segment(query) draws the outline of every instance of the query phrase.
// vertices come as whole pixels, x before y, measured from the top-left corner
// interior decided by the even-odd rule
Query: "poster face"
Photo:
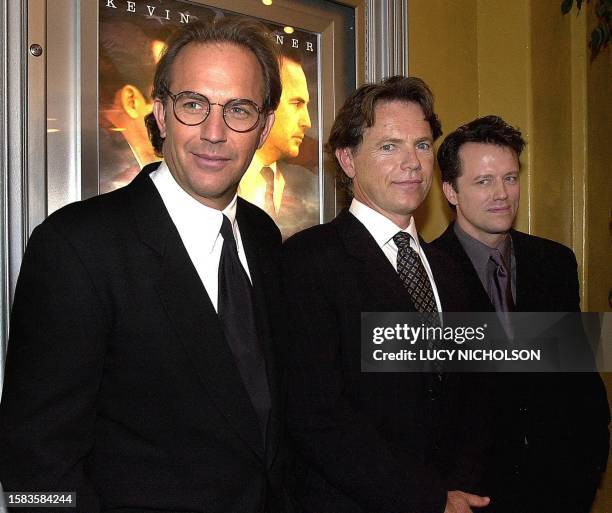
[[[151,91],[156,64],[170,34],[197,20],[207,20],[226,15],[231,12],[200,3],[181,0],[99,0],[99,168],[100,192],[107,192],[128,184],[145,164],[161,160],[149,142],[144,119],[152,110]],[[275,112],[275,121],[267,141],[256,153],[239,186],[238,194],[267,211],[276,222],[285,238],[302,229],[320,223],[320,173],[319,98],[320,78],[318,74],[319,34],[259,19],[266,26],[273,41],[278,45],[281,57],[279,61],[283,91],[279,106]]]

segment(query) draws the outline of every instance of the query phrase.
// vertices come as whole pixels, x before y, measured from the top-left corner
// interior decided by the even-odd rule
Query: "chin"
[[[493,235],[501,235],[505,234],[509,232],[511,228],[511,223],[510,225],[496,226],[490,226],[485,229],[485,231]]]
[[[425,200],[425,196],[415,199],[411,201],[403,204],[403,209],[409,214],[411,214],[423,204]]]

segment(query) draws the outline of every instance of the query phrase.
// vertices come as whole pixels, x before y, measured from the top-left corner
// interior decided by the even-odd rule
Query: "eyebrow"
[[[381,137],[373,144],[378,145],[385,143],[389,143],[399,144],[407,142],[405,138],[388,137]],[[432,137],[428,136],[424,136],[415,140],[413,144],[418,144],[422,142],[428,142],[433,143]]]
[[[376,139],[375,145],[379,145],[385,143],[392,143],[396,144],[405,142],[403,141],[405,140],[401,138],[383,137],[377,140]]]
[[[494,174],[488,173],[490,174],[484,174],[478,175],[472,179],[474,180],[472,181],[478,181],[483,179],[487,179],[494,178]],[[518,170],[514,170],[512,171],[508,171],[504,173],[500,178],[504,178],[510,175],[519,175],[519,171]]]

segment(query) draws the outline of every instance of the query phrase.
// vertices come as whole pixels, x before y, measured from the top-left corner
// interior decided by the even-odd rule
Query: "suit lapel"
[[[148,178],[148,165],[132,183],[132,202],[141,240],[158,253],[160,264],[160,276],[150,278],[157,280],[157,289],[177,336],[205,387],[210,397],[237,433],[259,457],[263,457],[263,449],[257,417],[249,399],[217,315],[212,303],[191,261],[176,229],[154,185]]]
[[[371,303],[377,307],[377,311],[415,311],[415,308],[407,291],[397,273],[377,243],[362,223],[347,210],[343,210],[333,222],[336,226],[339,236],[343,243],[347,253],[352,257],[352,261],[355,266],[355,272],[361,276],[367,288],[367,292],[364,295]],[[348,261],[346,265],[352,265]]]

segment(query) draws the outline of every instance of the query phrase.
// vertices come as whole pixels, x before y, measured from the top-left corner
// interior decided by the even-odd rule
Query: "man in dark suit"
[[[465,404],[470,395],[453,379],[432,373],[361,373],[360,312],[410,311],[437,314],[441,309],[460,311],[464,300],[449,287],[449,280],[460,279],[439,254],[419,239],[412,214],[425,198],[432,180],[434,161],[433,141],[442,133],[430,90],[421,79],[396,76],[377,84],[364,85],[348,98],[333,124],[328,147],[335,156],[354,195],[353,203],[332,222],[303,231],[286,241],[283,251],[283,270],[290,303],[292,332],[287,351],[289,382],[288,419],[299,455],[298,494],[306,512],[343,513],[444,513],[465,513],[487,504],[489,499],[470,494],[481,461],[479,428],[469,421],[475,412]],[[460,421],[452,408],[466,414]]]
[[[284,463],[279,398],[272,343],[281,321],[279,311],[280,286],[275,269],[279,268],[280,233],[266,213],[235,196],[240,178],[271,127],[281,88],[275,49],[260,24],[227,16],[205,25],[189,24],[170,41],[155,73],[153,116],[147,120],[154,148],[165,157],[160,164],[148,166],[126,188],[60,209],[33,232],[23,262],[13,306],[4,391],[0,413],[0,479],[6,491],[76,491],[76,511],[265,513],[288,511],[283,486]]]
[[[439,149],[438,156],[445,196],[456,213],[456,220],[432,245],[451,256],[461,268],[465,281],[463,292],[474,298],[483,311],[497,311],[503,319],[507,312],[579,312],[579,293],[576,258],[570,249],[555,242],[516,231],[511,228],[519,207],[519,158],[525,144],[520,132],[497,116],[485,116],[462,126],[448,136]],[[534,513],[588,513],[607,458],[609,412],[604,388],[598,375],[593,373],[557,374],[538,374],[492,375],[491,380],[495,401],[491,406],[494,410],[496,441],[488,474],[490,478],[491,511],[509,513],[529,512]]]

